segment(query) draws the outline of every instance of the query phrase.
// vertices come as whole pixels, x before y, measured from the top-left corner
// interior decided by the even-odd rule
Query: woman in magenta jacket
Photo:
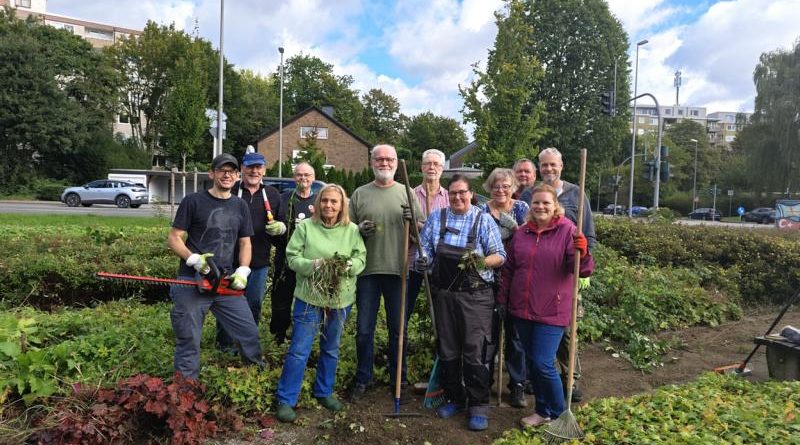
[[[549,185],[540,185],[533,189],[531,204],[526,223],[516,231],[507,250],[507,259],[502,269],[500,289],[496,299],[500,309],[509,311],[511,321],[519,332],[532,372],[536,403],[535,413],[520,420],[523,427],[540,425],[558,417],[565,410],[565,398],[561,381],[555,366],[556,354],[560,340],[571,319],[574,279],[573,275],[576,250],[580,250],[580,277],[590,276],[595,262],[588,251],[586,239],[569,219],[563,216],[563,209],[559,206],[556,190]]]

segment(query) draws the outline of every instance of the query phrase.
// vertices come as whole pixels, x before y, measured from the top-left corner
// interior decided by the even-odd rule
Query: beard
[[[376,180],[384,182],[388,181],[393,179],[397,169],[387,170],[380,170],[373,167],[373,172]]]

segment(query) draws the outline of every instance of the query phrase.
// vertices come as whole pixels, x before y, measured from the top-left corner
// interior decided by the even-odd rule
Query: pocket
[[[540,317],[550,317],[558,315],[560,305],[563,298],[559,292],[549,295],[544,295],[533,297],[532,306],[533,314]]]

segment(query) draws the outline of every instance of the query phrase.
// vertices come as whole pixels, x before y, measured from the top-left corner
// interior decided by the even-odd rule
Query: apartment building
[[[749,120],[752,113],[722,112],[707,113],[705,107],[680,106],[660,106],[661,117],[664,121],[664,131],[671,125],[686,119],[693,120],[707,129],[710,146],[716,148],[730,150],[738,132],[741,128],[742,123],[737,123],[737,115]],[[658,114],[655,106],[641,106],[637,104],[636,110],[637,128],[637,135],[641,136],[647,133],[655,133],[658,129]]]
[[[78,19],[61,15],[47,13],[47,0],[0,0],[0,8],[7,7],[14,9],[18,18],[25,19],[29,16],[33,15],[38,18],[44,23],[55,28],[64,29],[87,40],[96,50],[112,45],[121,39],[141,35],[142,31],[123,27]],[[116,115],[112,124],[112,134],[120,134],[127,138],[132,136],[133,132],[128,117]]]
[[[723,148],[729,150],[732,148],[731,143],[735,140],[737,132],[740,130],[744,122],[748,122],[753,113],[721,112],[716,112],[708,114],[708,123],[707,127],[710,146],[713,147]],[[737,123],[737,117],[741,117],[743,120]]]

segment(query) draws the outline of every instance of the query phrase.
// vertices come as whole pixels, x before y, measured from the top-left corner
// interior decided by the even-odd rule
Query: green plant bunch
[[[800,287],[800,235],[797,231],[747,230],[706,226],[689,226],[673,224],[652,224],[616,219],[598,218],[596,226],[598,240],[627,258],[633,263],[663,267],[680,267],[712,271],[712,274],[705,274],[704,282],[713,281],[718,274],[736,277],[735,284],[744,304],[758,304],[766,302],[781,303]]]
[[[800,382],[776,381],[753,383],[736,376],[725,376],[709,373],[686,385],[667,385],[651,393],[625,398],[613,398],[597,399],[577,409],[575,415],[586,436],[580,444],[690,444],[694,445],[737,444],[800,444],[800,419],[797,415],[797,408],[800,404]],[[536,445],[545,443],[542,429],[515,430],[506,431],[493,445]]]

